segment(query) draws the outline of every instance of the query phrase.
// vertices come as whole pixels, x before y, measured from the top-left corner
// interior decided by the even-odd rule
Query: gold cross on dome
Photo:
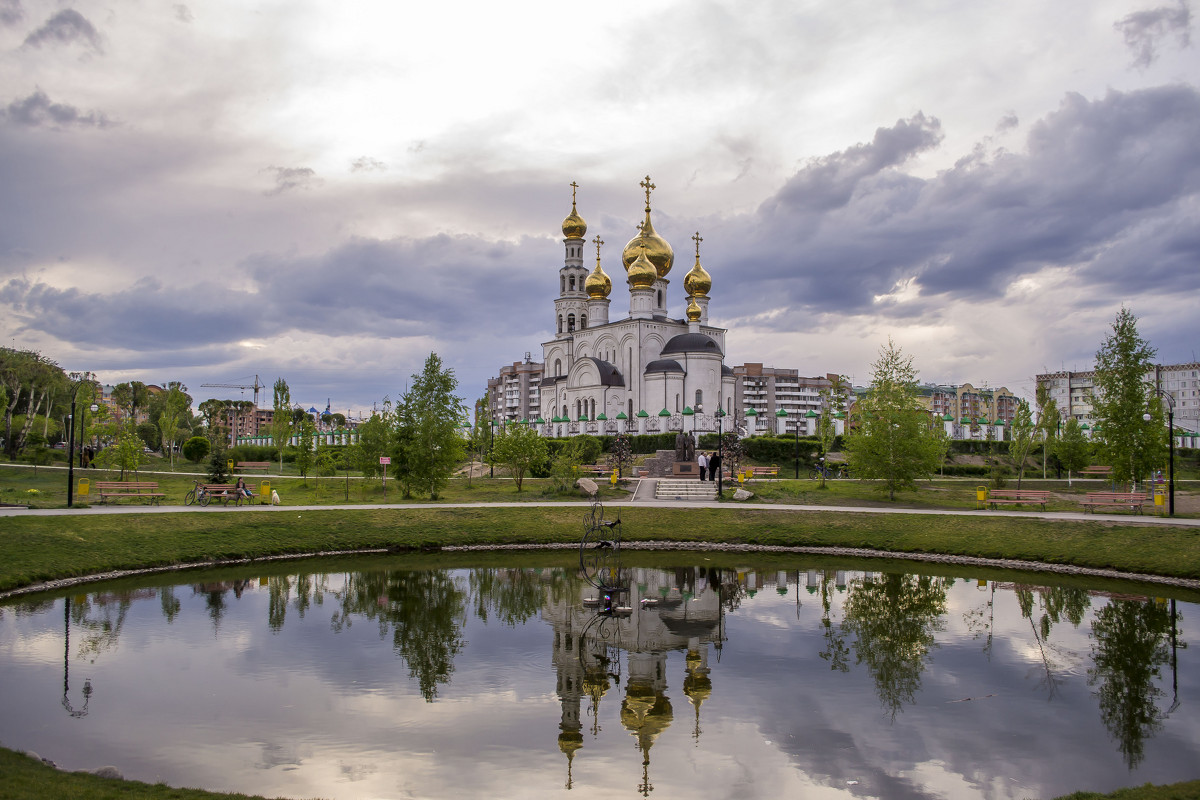
[[[572,202],[575,206],[576,198],[576,192],[578,185],[574,180],[570,185],[572,188]]]
[[[597,235],[593,240],[596,246],[597,258],[597,262],[600,263],[600,251],[601,247],[605,242]]]
[[[645,189],[646,199],[646,210],[650,211],[650,197],[651,191],[657,187],[652,183],[649,175],[647,175],[644,180],[638,184]]]
[[[691,238],[696,242],[696,257],[699,261],[699,253],[700,243],[704,240],[700,236],[698,230],[695,235]]]

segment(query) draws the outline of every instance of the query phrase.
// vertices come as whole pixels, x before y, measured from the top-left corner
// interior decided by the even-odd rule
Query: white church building
[[[539,388],[540,417],[533,421],[544,436],[568,436],[578,434],[652,433],[673,430],[717,431],[719,409],[729,416],[734,415],[735,375],[724,362],[726,330],[709,324],[711,277],[700,262],[700,234],[694,236],[696,259],[673,296],[669,278],[675,263],[674,249],[653,227],[650,200],[654,186],[648,177],[640,184],[645,194],[645,216],[636,235],[623,247],[620,266],[625,288],[616,293],[617,308],[611,308],[614,283],[602,267],[602,239],[592,238],[596,256],[594,269],[585,266],[587,224],[577,211],[573,185],[572,210],[562,224],[565,257],[559,273],[559,291],[554,303],[554,337],[543,344],[544,376]],[[723,430],[733,430],[732,419],[721,419]],[[682,315],[673,317],[669,310],[673,306]]]

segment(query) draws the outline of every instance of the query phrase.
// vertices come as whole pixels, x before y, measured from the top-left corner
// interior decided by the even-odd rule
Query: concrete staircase
[[[664,500],[715,500],[717,493],[716,483],[709,481],[700,481],[694,478],[686,479],[679,479],[664,478],[656,480],[655,491],[655,499]]]

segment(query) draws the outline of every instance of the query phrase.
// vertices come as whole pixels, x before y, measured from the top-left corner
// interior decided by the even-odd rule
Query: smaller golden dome
[[[694,297],[689,297],[689,301],[686,310],[686,316],[689,322],[700,322],[702,315],[702,310],[696,302]]]
[[[562,229],[564,236],[568,239],[583,239],[587,230],[586,222],[577,214],[575,194],[578,184],[574,182],[571,184],[573,191],[571,213],[564,220],[562,224]]]
[[[702,240],[698,232],[693,238],[696,243],[696,260],[694,265],[684,278],[684,289],[690,297],[702,297],[707,296],[711,288],[712,282],[711,276],[700,263],[699,244]]]
[[[611,280],[602,269],[600,258],[600,248],[604,243],[598,235],[593,241],[596,245],[597,253],[596,266],[593,272],[589,274],[585,281],[585,289],[590,299],[599,300],[607,298],[611,292],[612,284]]]
[[[628,267],[627,275],[629,286],[637,288],[651,288],[660,275],[648,258],[643,247],[642,252]]]

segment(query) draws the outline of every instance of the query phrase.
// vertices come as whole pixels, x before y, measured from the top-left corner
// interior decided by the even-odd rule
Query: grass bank
[[[394,550],[435,549],[449,545],[505,545],[579,541],[584,507],[556,506],[449,508],[433,506],[352,510],[243,510],[232,513],[192,512],[166,514],[84,515],[64,517],[9,517],[0,521],[0,592],[49,580],[117,570],[325,551],[381,548]],[[680,509],[641,507],[621,509],[626,541],[681,541],[790,546],[847,547],[906,553],[929,553],[1031,561],[1196,579],[1200,577],[1200,529],[1082,521],[1019,518],[781,511],[751,505]]]

